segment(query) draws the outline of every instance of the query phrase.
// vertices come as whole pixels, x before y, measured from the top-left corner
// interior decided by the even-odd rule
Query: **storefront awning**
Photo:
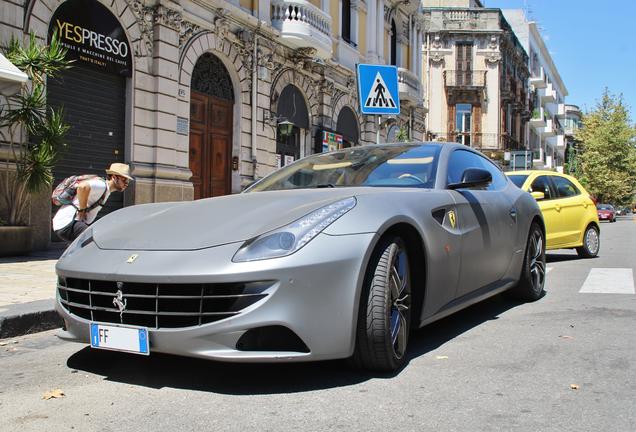
[[[8,96],[18,92],[22,84],[28,80],[28,76],[21,71],[0,53],[0,94]]]

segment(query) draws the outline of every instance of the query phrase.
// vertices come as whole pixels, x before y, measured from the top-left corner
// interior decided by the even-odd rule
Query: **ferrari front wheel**
[[[373,255],[368,267],[360,302],[354,354],[352,360],[357,367],[369,370],[382,371],[394,371],[400,368],[404,362],[408,341],[411,316],[411,281],[407,249],[403,240],[398,237],[390,237],[381,242]]]

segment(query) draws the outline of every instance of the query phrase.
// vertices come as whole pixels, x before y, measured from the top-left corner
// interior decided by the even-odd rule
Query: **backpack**
[[[77,187],[82,181],[94,178],[100,178],[96,175],[77,175],[66,178],[56,186],[52,193],[51,198],[52,203],[57,206],[68,205],[73,205],[74,207],[73,201],[77,193]],[[107,191],[105,190],[101,198],[86,209],[91,210],[99,205],[103,205],[102,200]]]

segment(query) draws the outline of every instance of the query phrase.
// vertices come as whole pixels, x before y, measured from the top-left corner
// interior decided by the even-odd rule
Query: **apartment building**
[[[136,180],[123,196],[114,193],[105,212],[130,204],[197,199],[240,192],[245,185],[301,157],[321,150],[389,140],[398,128],[406,128],[414,139],[423,138],[425,114],[423,86],[420,80],[422,59],[423,23],[418,2],[393,0],[29,0],[3,2],[0,23],[0,44],[5,45],[12,36],[24,40],[32,31],[44,42],[56,29],[74,62],[73,67],[46,85],[49,106],[64,106],[71,129],[68,135],[69,148],[54,171],[56,181],[75,173],[104,174],[104,168],[113,161],[130,163]],[[355,72],[356,63],[392,64],[398,67],[401,115],[381,119],[360,115]],[[45,247],[49,240],[51,210],[45,193],[34,199],[31,225],[36,226],[34,248]]]
[[[578,150],[577,144],[576,133],[582,126],[582,117],[583,115],[580,109],[577,105],[567,104],[565,106],[565,117],[563,127],[564,127],[565,141],[565,149],[564,164],[570,164],[570,170],[574,168],[572,160]]]
[[[563,124],[566,114],[565,98],[568,93],[555,64],[535,22],[528,21],[523,10],[502,10],[503,14],[512,27],[519,40],[528,54],[528,66],[530,70],[529,86],[530,90],[530,102],[532,115],[528,124],[526,132],[527,136],[528,150],[532,152],[533,166],[540,169],[553,169],[562,173],[565,160],[566,142]]]
[[[524,131],[530,115],[528,104],[528,56],[499,9],[484,8],[479,0],[422,0],[425,33],[424,48],[424,72],[422,79],[426,86],[427,132],[430,139],[459,142],[481,150],[504,166],[508,164],[511,152],[525,148],[526,142]]]

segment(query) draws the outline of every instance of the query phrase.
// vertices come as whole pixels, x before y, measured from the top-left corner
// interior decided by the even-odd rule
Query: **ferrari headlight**
[[[93,232],[92,228],[88,228],[79,235],[67,248],[61,256],[60,259],[70,256],[93,241]]]
[[[357,204],[354,196],[346,199],[333,203],[312,212],[288,225],[269,232],[247,241],[233,257],[232,262],[246,262],[281,257],[292,254],[304,246],[331,224],[350,210]]]

